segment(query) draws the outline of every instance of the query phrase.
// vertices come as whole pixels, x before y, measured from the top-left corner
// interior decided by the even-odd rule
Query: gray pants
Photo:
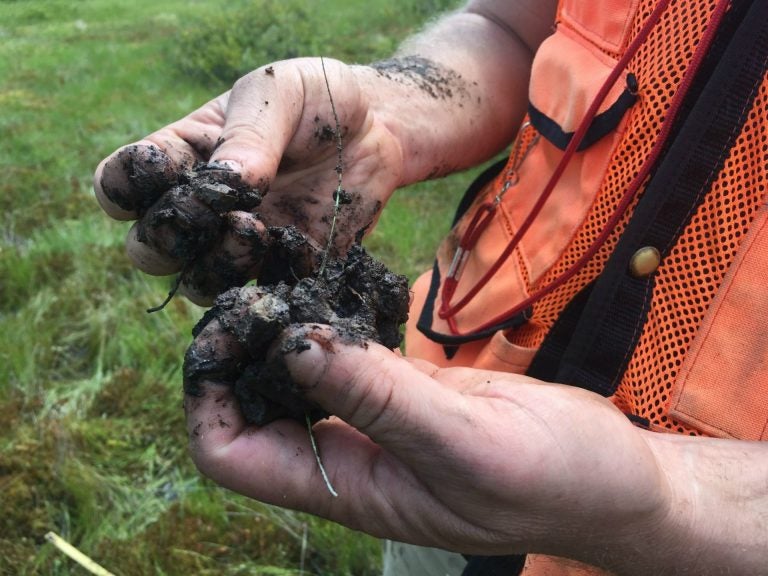
[[[466,560],[459,554],[438,549],[422,547],[390,541],[385,541],[384,545],[383,568],[383,576],[460,576],[466,564]]]

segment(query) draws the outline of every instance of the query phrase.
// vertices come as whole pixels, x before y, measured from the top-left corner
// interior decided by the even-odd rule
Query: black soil
[[[187,350],[184,367],[185,392],[194,395],[200,395],[199,383],[204,380],[232,383],[243,414],[249,423],[263,425],[275,419],[288,417],[303,420],[308,413],[313,421],[326,414],[304,400],[300,389],[293,383],[282,361],[283,354],[306,349],[314,325],[332,325],[344,341],[364,345],[368,341],[378,342],[390,348],[396,348],[400,342],[400,325],[407,319],[409,295],[406,277],[394,274],[367,254],[361,246],[353,245],[346,258],[329,261],[322,274],[303,278],[292,285],[282,281],[276,284],[234,288],[222,294],[197,325],[193,333],[196,338],[210,325],[219,337],[201,338]],[[282,340],[276,351],[271,349],[283,331],[292,324],[309,324],[308,336]],[[229,350],[220,351],[221,346],[229,346]]]
[[[138,233],[139,240],[147,243],[176,260],[192,261],[215,242],[225,226],[226,214],[235,210],[251,211],[262,202],[262,192],[245,184],[235,172],[215,164],[198,163],[194,168],[183,172],[174,186],[153,202],[151,206],[139,212],[143,216]]]
[[[253,241],[254,257],[259,260],[257,282],[241,287],[249,279],[229,273],[226,254],[209,261],[212,268],[203,272],[226,280],[224,290],[193,330],[194,342],[187,352],[184,363],[184,392],[193,395],[201,395],[200,382],[209,381],[231,385],[246,421],[252,424],[263,425],[279,418],[303,419],[308,415],[314,421],[328,415],[307,401],[291,379],[282,360],[285,353],[307,349],[307,338],[312,338],[311,326],[331,325],[342,340],[362,345],[371,340],[393,349],[401,343],[400,327],[407,319],[409,300],[407,278],[392,272],[369,255],[359,243],[353,244],[343,258],[325,257],[324,251],[295,227],[270,227],[265,225],[266,232]],[[147,212],[146,225],[156,228],[169,226],[169,246],[179,258],[197,264],[192,269],[200,270],[198,255],[204,246],[214,243],[229,210],[254,210],[262,199],[257,189],[250,190],[224,170],[197,170],[189,173]],[[280,338],[286,327],[300,324],[310,326],[306,337]]]

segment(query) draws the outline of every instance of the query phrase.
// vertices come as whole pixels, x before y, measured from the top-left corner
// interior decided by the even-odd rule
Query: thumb
[[[301,77],[294,67],[274,64],[253,71],[237,81],[230,92],[226,107],[226,116],[219,141],[210,158],[211,162],[225,165],[240,174],[244,181],[265,191],[268,185],[274,178],[284,152],[299,123],[303,107],[303,94]]]
[[[372,342],[357,343],[327,327],[304,327],[305,333],[297,338],[303,341],[284,357],[286,365],[296,383],[304,392],[307,398],[372,438],[376,442],[397,452],[419,443],[421,447],[442,443],[451,431],[445,429],[451,413],[455,413],[454,402],[461,402],[461,396],[450,389],[442,386],[407,360],[385,347]]]

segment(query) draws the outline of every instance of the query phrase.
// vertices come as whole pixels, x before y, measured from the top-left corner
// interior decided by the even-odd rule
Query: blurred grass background
[[[100,211],[92,195],[92,173],[100,158],[185,114],[228,87],[235,78],[264,62],[286,57],[319,54],[362,63],[387,56],[404,36],[415,31],[427,19],[457,3],[450,0],[273,0],[0,0],[0,387],[0,574],[78,575],[86,573],[44,541],[44,533],[54,530],[117,575],[374,575],[380,570],[379,542],[310,516],[271,508],[221,490],[200,477],[188,459],[181,406],[180,362],[201,309],[177,297],[162,313],[147,315],[144,310],[164,300],[170,279],[147,278],[131,268],[122,248],[128,224],[109,221]],[[430,264],[434,247],[447,228],[455,205],[470,176],[461,175],[399,191],[367,244],[374,253],[411,279]]]

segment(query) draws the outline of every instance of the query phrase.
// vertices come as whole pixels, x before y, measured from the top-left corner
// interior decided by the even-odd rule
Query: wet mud
[[[255,188],[244,183],[238,174],[225,165],[182,162],[183,167],[155,147],[128,146],[114,158],[101,183],[106,195],[121,208],[138,213],[137,239],[182,264],[179,282],[201,295],[219,295],[193,331],[194,341],[186,353],[183,370],[185,391],[193,396],[202,394],[201,382],[208,381],[231,386],[247,422],[260,426],[279,418],[318,419],[327,415],[307,401],[289,375],[282,359],[286,353],[306,348],[308,338],[319,337],[319,330],[304,332],[306,337],[282,338],[285,329],[292,325],[333,326],[339,338],[362,345],[371,340],[393,349],[400,345],[400,328],[407,318],[409,298],[407,278],[393,273],[367,253],[360,244],[365,229],[349,232],[351,212],[363,206],[359,194],[337,191],[339,227],[356,240],[345,254],[319,244],[294,226],[270,226],[257,211],[269,187],[265,181]],[[318,139],[328,139],[335,131],[319,125]],[[293,206],[297,224],[301,224],[301,206]]]
[[[168,155],[156,147],[132,145],[124,148],[108,162],[103,171],[103,176],[100,183],[104,194],[108,199],[123,210],[142,214],[161,197],[166,190],[178,184],[180,171]],[[184,160],[191,166],[191,159]]]
[[[200,396],[202,381],[224,382],[232,385],[244,417],[249,424],[263,425],[279,418],[292,418],[303,421],[307,414],[313,422],[328,415],[304,399],[301,389],[292,380],[282,359],[287,352],[301,352],[307,345],[318,325],[331,325],[345,342],[361,345],[374,341],[395,349],[401,342],[400,326],[407,320],[409,300],[408,284],[405,277],[393,273],[365,252],[362,246],[355,243],[343,259],[328,260],[324,268],[291,283],[283,281],[231,289],[218,297],[215,304],[203,317],[194,330],[195,341],[185,355],[184,370],[185,393]],[[286,328],[295,324],[309,325],[303,335],[281,340],[280,336]],[[323,346],[333,346],[333,342],[323,341]]]

